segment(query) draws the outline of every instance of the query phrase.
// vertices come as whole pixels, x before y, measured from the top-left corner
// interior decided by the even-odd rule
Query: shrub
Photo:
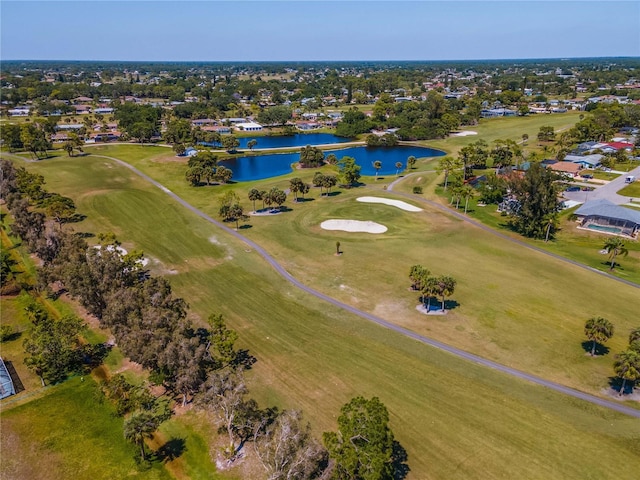
[[[423,190],[421,186],[414,186],[412,191],[413,191],[414,194],[422,194],[423,192]]]

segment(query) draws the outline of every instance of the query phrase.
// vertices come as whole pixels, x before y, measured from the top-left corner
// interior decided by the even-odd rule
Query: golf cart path
[[[288,272],[265,250],[259,245],[233,229],[216,220],[190,204],[173,192],[135,167],[117,158],[101,155],[92,155],[96,157],[108,159],[127,168],[164,192],[188,210],[240,240],[249,246],[265,259],[282,277],[296,287],[307,293],[358,316],[388,329],[425,344],[442,350],[458,357],[512,376],[553,390],[633,417],[640,418],[640,411],[620,403],[608,400],[570,388],[565,386],[492,361],[448,345],[389,322],[372,314],[363,311],[335,299],[300,282]],[[434,202],[434,206],[441,207]],[[562,257],[553,256],[562,259]]]
[[[409,176],[425,172],[414,172],[397,179],[388,185],[386,191],[418,202],[425,203],[439,210],[471,224],[491,234],[526,248],[533,250],[561,261],[609,278],[635,288],[640,288],[640,284],[621,278],[595,268],[551,252],[500,232],[464,214],[450,208],[437,202],[420,197],[418,195],[401,192],[393,191],[393,187],[401,180]],[[637,171],[640,175],[640,166]]]

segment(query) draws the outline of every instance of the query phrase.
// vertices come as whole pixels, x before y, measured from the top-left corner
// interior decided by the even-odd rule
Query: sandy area
[[[379,197],[358,197],[357,201],[368,203],[379,203],[397,207],[406,211],[415,212],[423,211],[422,209],[402,201],[390,199]]]
[[[477,132],[473,131],[459,131],[461,132],[452,133],[451,136],[462,136],[477,135]]]
[[[383,225],[370,221],[345,220],[335,219],[331,219],[321,223],[321,228],[328,230],[340,230],[350,232],[362,232],[376,234],[387,232],[387,227]]]

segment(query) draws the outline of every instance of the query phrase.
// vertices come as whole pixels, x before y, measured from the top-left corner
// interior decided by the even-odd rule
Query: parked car
[[[579,186],[570,186],[566,188],[565,191],[568,192],[580,191],[581,189],[581,187]]]
[[[592,174],[584,173],[585,174],[581,174],[580,176],[585,179],[593,179],[593,175]]]

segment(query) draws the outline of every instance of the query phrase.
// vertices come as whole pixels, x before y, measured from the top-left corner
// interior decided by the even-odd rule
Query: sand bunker
[[[423,211],[422,209],[402,201],[390,199],[379,197],[358,197],[357,201],[368,203],[379,203],[397,207],[406,211],[415,212]]]
[[[461,136],[477,135],[477,132],[473,131],[459,131],[461,132],[452,133],[451,136]]]
[[[345,220],[335,219],[331,219],[321,223],[321,228],[328,230],[340,230],[350,232],[362,232],[376,234],[387,232],[387,227],[383,225],[370,221]]]

